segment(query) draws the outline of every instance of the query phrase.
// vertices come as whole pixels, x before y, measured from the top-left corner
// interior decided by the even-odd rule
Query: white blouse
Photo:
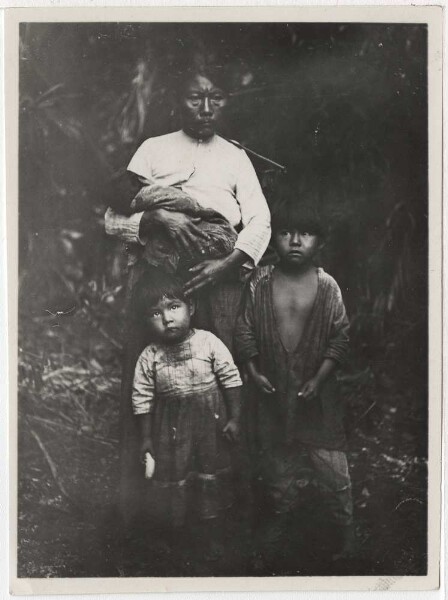
[[[164,345],[156,343],[152,343],[145,348],[138,359],[134,376],[132,399],[133,410],[134,414],[144,414],[153,412],[155,400],[166,397],[170,398],[192,396],[215,389],[219,386],[224,389],[240,387],[242,383],[239,372],[227,347],[213,334],[207,331],[194,329],[188,338],[176,344]]]
[[[257,264],[267,247],[270,237],[270,213],[258,179],[251,162],[244,151],[216,135],[207,140],[201,141],[191,137],[181,130],[170,134],[148,139],[139,147],[128,165],[128,170],[149,181],[153,181],[163,185],[177,187],[195,199],[202,207],[214,209],[224,216],[233,227],[242,226],[235,247],[243,251]],[[121,237],[124,241],[145,243],[137,235],[142,212],[126,218],[109,209],[106,215],[106,229],[108,233]]]

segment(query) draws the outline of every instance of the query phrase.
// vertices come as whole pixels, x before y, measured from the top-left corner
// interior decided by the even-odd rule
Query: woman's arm
[[[151,226],[158,224],[158,216],[154,210],[147,213],[141,211],[133,213],[131,206],[133,200],[143,186],[151,184],[152,170],[150,156],[150,146],[148,139],[138,149],[131,160],[127,170],[118,177],[110,181],[105,192],[105,203],[108,207],[105,216],[105,225],[106,233],[118,237],[123,243],[135,243],[145,245]],[[132,169],[128,168],[133,165]]]
[[[256,284],[255,280],[253,275],[245,285],[242,295],[241,301],[236,319],[233,342],[234,352],[237,362],[247,365],[251,359],[255,359],[259,356],[259,351],[256,338],[255,323],[255,312],[254,308]]]
[[[200,253],[202,247],[201,242],[205,236],[203,232],[196,224],[200,219],[192,219],[181,213],[170,211],[163,209],[156,209],[135,213],[128,216],[118,213],[110,207],[106,210],[105,219],[105,225],[106,233],[110,235],[115,236],[125,243],[138,243],[145,246],[146,241],[151,234],[151,230],[155,227],[162,227],[171,239],[174,239],[188,250],[195,245]]]
[[[255,170],[250,160],[244,151],[240,150],[241,154],[239,161],[239,168],[236,185],[236,196],[241,212],[241,221],[243,228],[238,237],[235,248],[245,252],[252,260],[255,266],[262,257],[269,243],[271,234],[270,219],[270,212]]]
[[[146,242],[143,235],[141,237],[141,229],[140,231],[141,220],[144,213],[136,213],[130,216],[125,216],[116,212],[109,206],[105,214],[105,230],[108,235],[114,236],[124,243],[131,243],[144,245]]]
[[[189,270],[192,276],[185,288],[187,295],[195,292],[203,287],[217,283],[227,272],[236,271],[244,264],[256,265],[263,255],[268,245],[271,233],[270,224],[270,213],[258,179],[252,164],[244,151],[241,151],[236,186],[236,197],[240,208],[243,230],[239,233],[233,252],[224,258],[203,261]]]
[[[141,177],[132,172],[127,171],[118,178],[110,182],[105,193],[105,198],[108,208],[105,214],[105,229],[107,234],[117,237],[124,243],[135,243],[145,245],[145,234],[146,224],[143,230],[141,224],[144,213],[140,212],[132,214],[131,205],[133,199],[144,184]]]

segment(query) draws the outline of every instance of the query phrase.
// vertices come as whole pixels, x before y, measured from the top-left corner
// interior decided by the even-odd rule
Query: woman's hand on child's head
[[[317,378],[312,378],[306,382],[301,389],[298,394],[298,398],[301,399],[307,400],[316,398],[319,394],[321,385]]]
[[[205,260],[190,268],[189,272],[191,276],[185,285],[184,291],[187,296],[193,294],[203,287],[213,285],[217,283],[228,269],[228,264],[224,256],[223,258],[211,259]]]
[[[232,418],[227,423],[223,430],[223,434],[229,442],[237,442],[239,438],[240,428],[238,421]]]
[[[253,381],[257,388],[261,391],[268,394],[272,394],[276,391],[274,387],[266,377],[260,373],[256,373],[252,372],[251,375]]]
[[[143,463],[145,460],[145,455],[148,451],[154,458],[154,448],[152,440],[152,438],[148,437],[144,437],[141,443],[140,450],[140,458]]]

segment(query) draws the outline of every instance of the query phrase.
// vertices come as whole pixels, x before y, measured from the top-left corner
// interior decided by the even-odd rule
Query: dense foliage
[[[333,235],[324,259],[345,290],[355,326],[368,330],[367,335],[383,334],[386,321],[393,312],[412,320],[424,317],[427,198],[425,28],[421,26],[331,25],[212,25],[64,24],[22,26],[21,95],[21,216],[23,257],[33,255],[36,234],[45,237],[37,253],[50,252],[48,262],[69,271],[68,276],[96,278],[104,274],[117,280],[117,273],[103,264],[111,250],[102,237],[101,218],[107,199],[102,192],[108,179],[121,170],[143,138],[176,129],[177,125],[169,90],[170,78],[193,53],[209,51],[219,64],[230,64],[234,83],[234,98],[224,133],[288,167],[289,172],[297,175],[298,197],[302,185],[327,207]],[[72,250],[73,240],[83,235],[90,247],[88,254]],[[265,183],[269,181],[265,163],[254,161]],[[61,243],[66,255],[59,253]]]

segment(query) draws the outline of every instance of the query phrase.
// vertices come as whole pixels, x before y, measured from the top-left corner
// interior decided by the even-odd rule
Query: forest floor
[[[186,538],[186,546],[180,555],[165,546],[156,529],[131,531],[125,543],[118,534],[115,506],[119,467],[118,459],[120,363],[118,319],[109,317],[103,322],[93,321],[83,309],[64,315],[21,315],[19,363],[19,428],[18,577],[201,576],[356,574],[363,575],[417,575],[426,573],[426,534],[427,422],[425,388],[420,374],[392,354],[381,351],[376,358],[352,360],[340,377],[348,405],[349,457],[354,497],[356,532],[356,554],[352,560],[331,563],[308,551],[310,538],[325,537],[320,521],[320,512],[308,503],[285,528],[280,546],[274,546],[274,558],[255,573],[250,557],[258,554],[260,541],[253,536],[250,518],[241,510],[233,510],[226,520],[224,555],[218,562],[205,561],[192,537]],[[269,545],[269,538],[260,542]]]

